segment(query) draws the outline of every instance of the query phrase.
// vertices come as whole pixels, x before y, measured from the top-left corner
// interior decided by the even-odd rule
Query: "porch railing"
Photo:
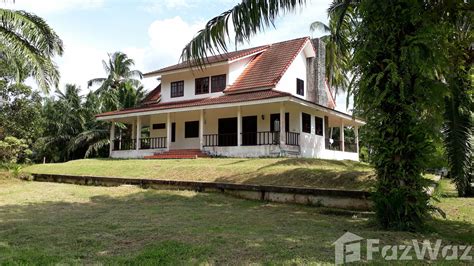
[[[204,147],[225,146],[237,146],[237,134],[233,133],[229,133],[231,134],[209,134],[203,135],[204,141],[203,145]]]
[[[242,139],[242,146],[267,145],[278,145],[280,142],[280,132],[264,131],[259,132],[247,132],[241,133]],[[204,140],[203,147],[228,146],[237,146],[237,134],[209,134],[203,135]],[[299,146],[299,133],[291,132],[286,132],[286,144],[290,145]]]
[[[113,150],[134,150],[136,147],[136,139],[123,138],[121,139],[115,139],[113,142]]]
[[[141,138],[140,141],[140,149],[155,149],[166,148],[167,144],[167,140],[166,137],[157,137],[155,138]],[[136,148],[136,139],[124,138],[120,139],[115,139],[113,142],[113,150],[117,151],[122,150],[135,150]]]
[[[286,145],[297,146],[299,146],[299,138],[300,134],[295,132],[286,132]]]
[[[342,144],[340,140],[334,140],[334,138],[332,144],[329,139],[326,139],[325,144],[325,148],[329,150],[333,150],[342,151]],[[345,141],[344,144],[344,152],[357,152],[357,142],[353,142]]]
[[[344,144],[344,151],[347,152],[357,152],[357,143],[355,142],[351,142],[345,141]]]
[[[242,133],[242,146],[263,145],[275,145],[279,144],[279,132],[263,131],[261,132],[248,132]]]
[[[155,137],[153,138],[141,138],[140,141],[140,149],[155,149],[166,148],[167,146],[167,138],[165,137]]]
[[[340,140],[332,139],[332,143],[330,139],[326,138],[325,141],[325,148],[329,150],[334,150],[339,151],[343,150],[341,148],[341,142]]]

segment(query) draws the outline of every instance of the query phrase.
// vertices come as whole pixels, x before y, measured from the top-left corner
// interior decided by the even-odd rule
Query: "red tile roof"
[[[161,99],[161,84],[158,85],[158,86],[149,93],[148,94],[142,102],[142,104],[146,105],[156,103]]]
[[[244,71],[231,86],[226,89],[225,92],[234,92],[258,88],[270,88],[275,86],[280,80],[285,72],[310,38],[306,37],[297,39],[271,44],[264,52],[260,54],[253,60],[249,64]]]
[[[237,94],[233,94],[225,95],[217,97],[213,97],[197,99],[182,101],[178,101],[162,103],[152,104],[145,106],[143,106],[115,111],[108,112],[96,115],[96,117],[103,117],[122,114],[137,113],[156,110],[161,110],[178,108],[200,106],[219,104],[230,103],[234,103],[250,101],[255,100],[261,100],[289,96],[292,94],[273,90],[263,90]]]
[[[262,51],[269,47],[269,45],[265,45],[242,50],[225,53],[208,57],[204,61],[208,64],[218,63],[220,62],[231,61],[243,57]],[[162,68],[158,70],[143,74],[146,77],[157,75],[166,72],[183,69],[189,68],[189,62],[184,62],[177,64]]]

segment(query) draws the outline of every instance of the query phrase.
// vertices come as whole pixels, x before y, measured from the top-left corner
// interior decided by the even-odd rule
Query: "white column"
[[[110,129],[110,142],[109,153],[109,157],[110,157],[114,149],[115,130],[115,123],[112,119]]]
[[[170,150],[171,142],[171,122],[170,113],[167,113],[167,121],[166,128],[167,136],[166,134],[167,139],[166,137],[167,143],[167,148],[168,152]]]
[[[280,104],[280,144],[281,146],[286,145],[286,136],[285,127],[286,129],[285,122],[285,107],[283,102],[281,103]]]
[[[345,152],[343,151],[345,151],[344,142],[344,125],[343,121],[341,121],[340,134],[340,139],[341,151]]]
[[[136,150],[139,150],[140,148],[141,140],[140,142],[141,136],[141,117],[139,116],[137,116],[136,125],[136,135],[135,133],[136,139]]]
[[[357,154],[359,154],[359,139],[358,126],[356,126],[354,127],[355,133],[356,149]]]
[[[203,149],[204,141],[203,137],[204,133],[204,111],[202,108],[200,111],[199,129],[199,133],[200,149],[201,150]]]
[[[238,106],[237,111],[237,146],[241,146],[242,144],[242,119],[241,108],[242,107]]]

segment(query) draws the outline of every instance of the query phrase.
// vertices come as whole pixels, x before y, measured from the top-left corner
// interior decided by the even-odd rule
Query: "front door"
[[[257,116],[245,116],[247,117],[242,117],[242,145],[257,145]]]
[[[222,118],[218,120],[218,145],[221,146],[237,146],[237,118],[235,117],[233,118]]]

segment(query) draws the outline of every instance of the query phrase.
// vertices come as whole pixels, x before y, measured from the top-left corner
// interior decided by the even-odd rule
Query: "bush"
[[[14,137],[8,136],[4,140],[0,140],[0,163],[14,164],[20,162],[27,162],[29,161],[28,157],[32,154],[31,150],[28,147],[26,140],[22,139],[18,139]]]

